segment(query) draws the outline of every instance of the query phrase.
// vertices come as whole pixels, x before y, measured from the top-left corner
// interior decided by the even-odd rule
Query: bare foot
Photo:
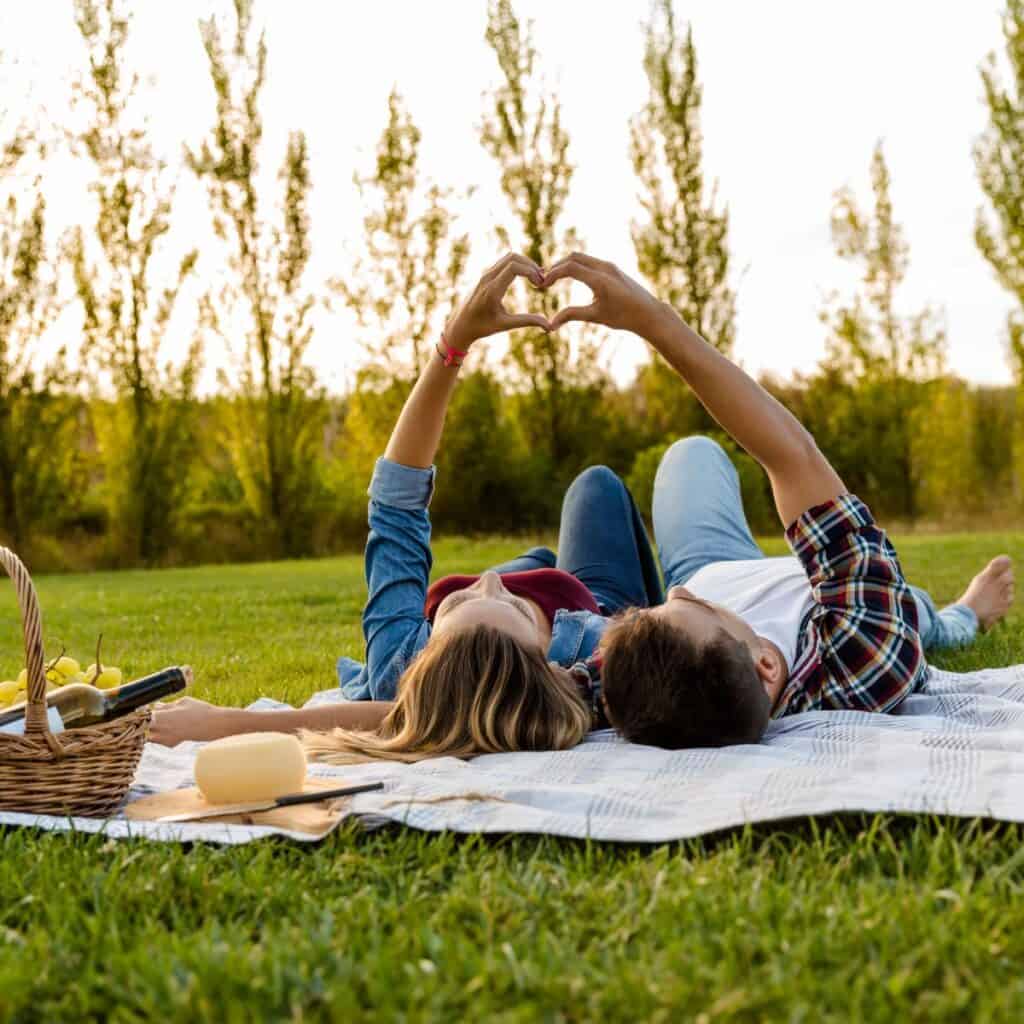
[[[1002,555],[995,558],[979,573],[973,579],[958,603],[967,605],[976,613],[982,630],[987,630],[1003,618],[1014,600],[1014,571],[1012,561],[1008,556]]]

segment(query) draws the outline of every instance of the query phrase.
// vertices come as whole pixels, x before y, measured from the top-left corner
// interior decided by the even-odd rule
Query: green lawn
[[[946,820],[848,817],[752,829],[710,839],[651,848],[624,848],[527,837],[493,840],[345,829],[316,848],[264,841],[240,849],[164,846],[16,830],[0,833],[0,1019],[33,1021],[468,1020],[1024,1020],[1024,852],[1020,827]],[[361,558],[314,562],[56,577],[38,580],[49,648],[67,647],[86,664],[99,629],[109,658],[130,676],[180,661],[196,667],[196,696],[241,705],[264,693],[295,702],[331,684],[336,655],[360,653]],[[907,575],[949,601],[987,558],[1001,550],[1024,557],[1024,534],[898,538]],[[1017,616],[970,650],[941,663],[959,669],[1024,660],[1021,617]],[[472,571],[516,553],[515,542],[444,540],[436,548],[437,571]],[[0,586],[0,677],[13,676],[23,663],[13,593]]]

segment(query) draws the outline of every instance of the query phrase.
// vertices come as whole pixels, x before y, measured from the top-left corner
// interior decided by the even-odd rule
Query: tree
[[[236,397],[223,428],[254,526],[265,533],[265,542],[271,554],[298,556],[312,551],[315,507],[319,496],[325,402],[305,355],[314,331],[309,318],[316,301],[303,282],[310,254],[308,199],[311,186],[306,138],[302,132],[291,133],[279,178],[283,183],[280,224],[268,229],[257,185],[264,127],[258,103],[266,79],[267,47],[264,33],[252,41],[252,0],[236,0],[234,37],[226,46],[215,18],[199,22],[216,99],[215,124],[199,148],[185,150],[190,169],[206,184],[216,235],[228,245],[231,279],[215,294],[208,294],[203,301],[203,325],[222,339],[236,360],[237,381],[221,375],[222,384]],[[244,344],[239,351],[232,342],[240,322],[244,322]]]
[[[75,0],[75,19],[88,54],[88,70],[76,86],[75,102],[88,112],[88,123],[74,138],[97,171],[91,189],[97,205],[94,233],[88,240],[80,227],[73,232],[68,249],[77,293],[83,312],[83,352],[114,387],[119,398],[111,414],[96,417],[95,425],[105,461],[110,512],[120,557],[127,562],[152,562],[166,553],[174,537],[179,508],[185,493],[192,441],[189,424],[200,357],[199,342],[194,342],[185,360],[176,367],[163,362],[163,345],[180,290],[195,268],[197,250],[184,252],[170,286],[158,288],[152,262],[163,237],[170,229],[174,190],[168,163],[154,154],[137,108],[138,75],[126,75],[123,64],[130,19],[119,0]]]
[[[481,142],[501,169],[500,187],[511,208],[515,228],[500,227],[497,233],[503,247],[517,249],[541,266],[582,245],[574,229],[561,225],[574,169],[568,157],[569,135],[562,122],[561,102],[536,79],[537,52],[532,37],[532,24],[518,21],[510,0],[490,0],[485,38],[497,60],[503,81],[487,97],[493,108],[485,114],[481,127]],[[564,470],[576,457],[569,405],[578,399],[572,389],[595,382],[593,346],[585,340],[591,336],[581,330],[577,334],[580,351],[575,361],[565,331],[548,334],[534,329],[511,332],[509,357],[527,391],[520,409],[533,451],[544,454],[554,468]],[[553,292],[545,292],[534,299],[543,315],[553,316],[561,302]]]
[[[880,142],[875,148],[871,163],[873,209],[863,212],[849,187],[837,191],[831,221],[833,239],[838,256],[860,268],[860,288],[849,302],[833,295],[820,316],[828,331],[824,370],[848,386],[836,398],[834,416],[843,424],[838,432],[860,446],[857,458],[867,467],[873,486],[897,501],[895,511],[913,520],[918,513],[918,472],[914,457],[914,423],[927,391],[921,384],[943,373],[946,337],[939,315],[929,307],[909,316],[899,315],[896,294],[906,275],[910,253],[900,225],[894,219],[890,190],[890,177]]]
[[[1019,420],[1024,416],[1024,0],[1008,0],[1002,21],[1006,56],[1011,72],[1010,85],[1004,86],[994,53],[990,53],[980,72],[989,114],[989,126],[975,144],[974,157],[980,185],[988,201],[989,210],[979,209],[976,217],[975,238],[978,248],[994,270],[998,281],[1014,298],[1016,306],[1008,315],[1007,328],[1011,360],[1018,384]],[[1018,430],[1015,439],[1018,491],[1024,483],[1024,436]]]
[[[939,377],[927,384],[924,399],[918,406],[912,433],[913,456],[920,486],[919,497],[921,511],[932,521],[948,520],[972,512],[991,511],[997,502],[997,479],[986,480],[981,474],[978,453],[976,400],[965,382],[954,377]]]
[[[632,236],[640,272],[650,281],[657,296],[674,307],[687,323],[719,351],[730,355],[735,339],[735,293],[729,281],[728,211],[717,204],[717,182],[706,188],[703,167],[703,139],[700,122],[702,95],[692,27],[687,25],[685,37],[678,35],[672,0],[654,0],[646,31],[644,67],[648,83],[648,98],[642,110],[631,121],[630,154],[641,188],[640,202],[645,216],[632,224]],[[695,401],[682,390],[677,375],[656,356],[641,372],[640,382],[652,428],[656,434],[678,433],[696,415],[693,426],[708,427],[712,423]]]
[[[392,375],[417,376],[431,354],[438,329],[438,317],[447,313],[453,304],[470,251],[467,235],[451,236],[455,217],[444,205],[451,192],[431,183],[421,197],[418,159],[421,134],[395,88],[388,99],[388,121],[378,143],[374,173],[365,177],[355,174],[355,183],[367,212],[364,219],[366,260],[358,260],[349,278],[333,280],[332,286],[356,314],[361,326],[373,330],[368,346],[371,355],[383,364]]]
[[[39,340],[53,319],[56,310],[57,278],[45,239],[45,203],[38,176],[25,172],[23,161],[35,144],[29,132],[19,126],[0,142],[0,178],[11,190],[0,202],[0,528],[10,544],[23,552],[40,528],[54,523],[56,510],[65,506],[63,472],[75,402],[63,392],[71,381],[62,351],[44,366],[38,366]],[[7,124],[7,112],[0,109],[0,126]],[[20,197],[35,192],[35,199],[27,204]]]

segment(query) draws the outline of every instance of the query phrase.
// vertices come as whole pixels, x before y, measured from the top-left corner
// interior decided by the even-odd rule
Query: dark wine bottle
[[[103,690],[84,683],[73,683],[51,691],[46,698],[51,726],[57,723],[52,711],[57,713],[65,729],[86,727],[121,717],[145,705],[185,689],[192,681],[192,669],[187,666],[168,668],[115,688]],[[11,732],[23,732],[27,703],[22,703],[0,712],[0,730]]]

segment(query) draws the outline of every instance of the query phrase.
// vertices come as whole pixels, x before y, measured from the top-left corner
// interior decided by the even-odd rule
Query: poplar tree
[[[574,229],[563,225],[565,206],[575,168],[568,157],[570,137],[562,121],[562,103],[540,82],[531,22],[520,23],[510,0],[490,0],[485,38],[496,58],[501,74],[500,84],[485,96],[490,106],[481,123],[481,143],[500,168],[500,187],[511,209],[513,225],[498,227],[498,238],[505,249],[515,249],[542,266],[583,246]],[[594,383],[595,375],[588,370],[593,353],[586,330],[576,330],[580,351],[575,361],[566,331],[548,334],[538,330],[523,330],[510,333],[510,361],[527,390],[522,417],[534,451],[546,453],[556,467],[563,465],[572,453],[574,428],[573,387]],[[530,293],[531,307],[550,318],[564,301],[552,292]]]
[[[63,392],[71,381],[62,351],[44,365],[39,365],[39,339],[52,322],[56,310],[57,282],[54,264],[47,250],[45,234],[45,203],[38,176],[26,171],[23,162],[33,143],[30,133],[21,127],[7,134],[8,111],[0,109],[0,128],[6,136],[0,144],[0,530],[8,543],[28,556],[24,549],[43,525],[51,525],[64,504],[63,473],[68,430],[74,416],[74,402]],[[34,198],[26,202],[24,197],[34,193]]]
[[[898,291],[905,278],[909,263],[909,249],[901,226],[895,221],[890,192],[891,181],[881,142],[874,149],[870,169],[873,205],[864,211],[849,187],[837,191],[830,224],[837,255],[857,268],[861,279],[856,293],[846,301],[833,294],[820,316],[828,332],[823,370],[848,388],[836,395],[837,410],[844,401],[846,421],[840,434],[861,448],[859,460],[864,466],[868,491],[883,491],[900,513],[911,519],[917,517],[920,468],[915,459],[914,437],[927,389],[921,385],[944,372],[945,336],[940,315],[929,307],[907,316],[898,310]]]
[[[1012,296],[1015,304],[1007,319],[1007,331],[1011,360],[1018,384],[1018,423],[1024,421],[1024,0],[1007,0],[1002,20],[1006,59],[1010,73],[1008,84],[1004,84],[995,53],[990,53],[980,72],[990,124],[974,146],[975,164],[980,184],[987,200],[987,208],[978,210],[975,227],[975,238],[978,249],[991,266],[999,282]],[[1015,461],[1018,492],[1024,479],[1024,433],[1018,428],[1015,435]]]
[[[364,249],[368,257],[357,260],[350,274],[331,283],[367,333],[367,348],[373,359],[392,376],[417,376],[432,352],[443,319],[451,310],[469,255],[469,236],[453,234],[455,217],[446,205],[452,193],[433,183],[421,183],[419,161],[421,134],[396,88],[388,98],[388,119],[377,145],[373,174],[354,176],[354,182],[367,213],[364,218]]]
[[[702,87],[699,81],[697,56],[691,25],[682,37],[677,30],[672,0],[654,0],[646,29],[644,64],[649,96],[641,112],[631,120],[630,153],[639,184],[643,217],[632,224],[632,236],[639,269],[660,299],[672,305],[689,325],[726,356],[732,352],[735,334],[735,293],[729,282],[728,211],[717,202],[717,182],[707,188],[703,168],[703,138],[701,128]],[[652,430],[656,433],[677,433],[696,417],[693,426],[710,426],[710,421],[693,399],[686,397],[678,376],[657,356],[641,371],[640,384]]]
[[[130,16],[120,0],[75,0],[75,21],[87,52],[88,68],[74,89],[76,105],[88,114],[88,122],[73,141],[91,162],[96,174],[90,187],[97,215],[88,238],[80,227],[72,233],[68,249],[78,299],[83,311],[83,353],[117,392],[114,407],[96,402],[94,421],[104,459],[110,516],[119,557],[126,562],[156,561],[172,544],[186,487],[192,448],[190,422],[200,351],[196,341],[178,367],[165,362],[164,342],[181,287],[194,270],[198,252],[194,248],[183,253],[168,285],[159,280],[152,261],[170,228],[174,191],[171,168],[155,154],[147,137],[145,118],[139,118],[138,74],[125,72],[124,53],[130,26]]]
[[[282,188],[278,223],[268,226],[258,186],[263,137],[260,97],[266,80],[267,48],[265,33],[253,36],[251,0],[234,0],[235,24],[232,37],[225,42],[215,17],[199,22],[215,96],[215,116],[212,128],[200,147],[186,149],[186,159],[193,172],[206,184],[215,233],[227,245],[231,278],[218,291],[207,294],[203,304],[203,325],[222,340],[234,359],[235,379],[222,372],[221,384],[233,398],[223,425],[233,464],[243,489],[248,514],[271,554],[297,556],[312,551],[315,510],[320,493],[325,401],[305,357],[313,335],[314,294],[304,284],[310,253],[309,195],[311,186],[307,142],[303,132],[291,132],[279,178]],[[234,339],[243,334],[241,347]]]

